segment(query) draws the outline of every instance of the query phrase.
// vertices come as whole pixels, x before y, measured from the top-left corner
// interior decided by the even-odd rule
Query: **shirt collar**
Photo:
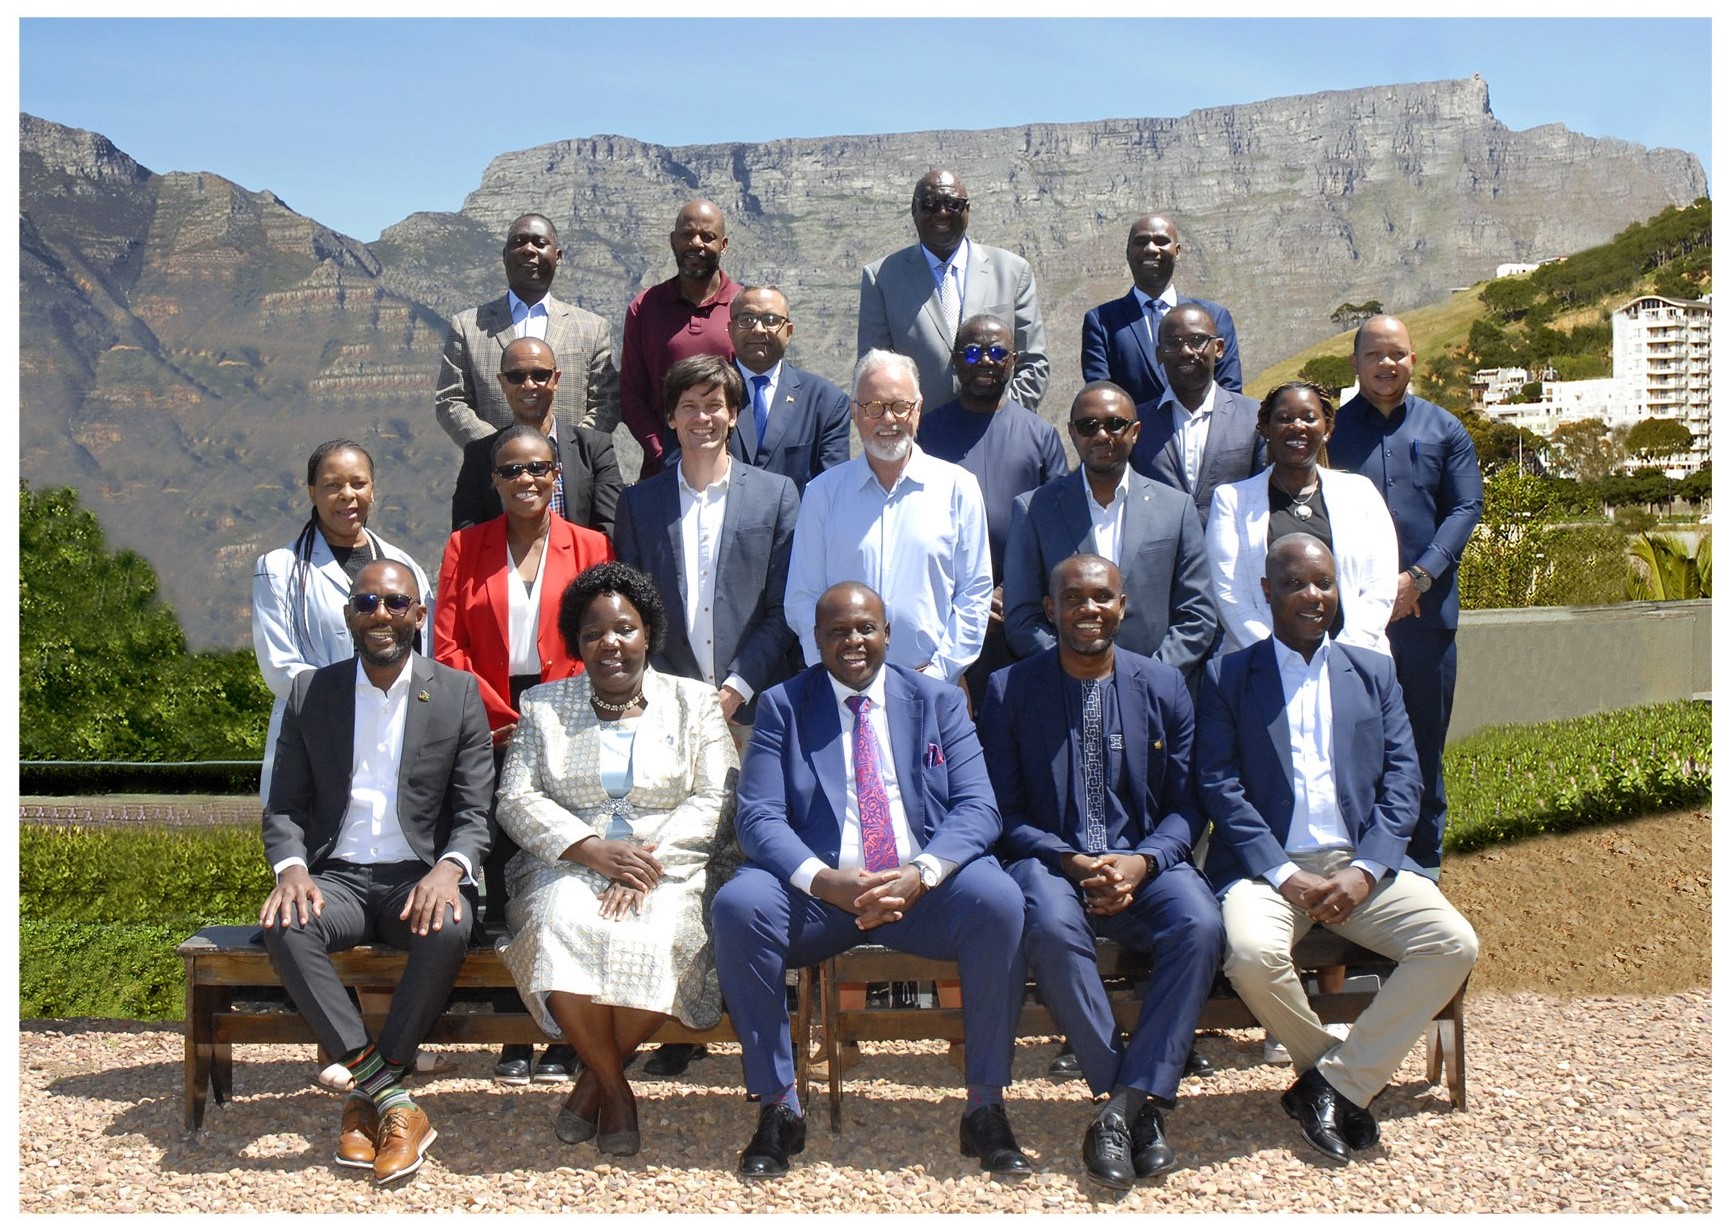
[[[413,671],[414,658],[417,654],[411,649],[403,668],[391,685],[383,694],[387,700],[396,698],[408,689]],[[357,690],[378,693],[378,689],[366,674],[362,657],[357,653],[355,660]]]
[[[683,464],[675,464],[677,486],[681,493],[699,499],[716,497],[727,492],[731,481],[733,466],[732,459],[724,453],[723,459],[726,466],[722,476],[701,491],[688,484]]]
[[[1309,662],[1299,653],[1272,636],[1270,640],[1274,650],[1278,667],[1284,675],[1320,674],[1327,664],[1331,643],[1330,638],[1326,635]]]
[[[926,483],[930,460],[917,443],[912,445],[908,460],[892,490],[906,480],[923,487]],[[884,490],[876,472],[872,469],[869,455],[863,451],[855,459],[860,463],[862,474],[859,488],[863,489],[869,483],[875,485],[880,491]]]
[[[885,682],[888,666],[884,664],[879,670],[870,684],[861,691],[855,691],[847,687],[830,674],[826,674],[839,706],[845,707],[847,699],[859,694],[863,694],[870,699],[874,708],[881,710],[885,707],[886,687]]]
[[[1178,399],[1170,386],[1165,389],[1161,403],[1162,405],[1184,413],[1188,417],[1210,414],[1216,406],[1217,385],[1211,380],[1202,403],[1196,410],[1187,409]]]
[[[969,249],[969,241],[965,235],[948,260],[941,259],[923,244],[919,244],[921,252],[925,257],[935,281],[940,277],[945,269],[953,266],[959,269],[966,269]]]
[[[760,376],[767,377],[769,381],[768,387],[773,388],[779,386],[779,378],[782,360],[778,360],[770,369],[762,373],[755,373],[744,367],[736,358],[735,363],[737,369],[741,375],[745,385],[747,408],[749,410],[753,387],[752,381]]]
[[[1175,289],[1170,280],[1160,295],[1151,297],[1134,285],[1132,289],[1136,297],[1141,310],[1146,313],[1150,302],[1157,301],[1165,305],[1169,310],[1177,304],[1177,295]]]
[[[548,315],[545,296],[534,305],[525,304],[513,291],[508,290],[507,296],[509,309],[514,321],[538,314],[544,316]]]

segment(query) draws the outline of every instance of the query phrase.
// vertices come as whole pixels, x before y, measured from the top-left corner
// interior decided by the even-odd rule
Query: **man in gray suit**
[[[488,814],[494,775],[488,721],[474,677],[413,653],[409,645],[427,618],[413,571],[398,562],[380,559],[364,566],[354,581],[344,615],[360,655],[298,676],[288,698],[263,825],[264,849],[277,881],[259,914],[264,944],[289,995],[326,1050],[350,1070],[355,1088],[344,1107],[336,1163],[372,1169],[376,1183],[390,1182],[414,1172],[437,1133],[401,1084],[419,1044],[442,1010],[465,957],[477,900],[474,873],[489,848]],[[378,1037],[370,1040],[364,1020],[332,967],[329,953],[377,940],[408,951],[407,963]]]
[[[1027,408],[1036,410],[1046,387],[1049,369],[1044,330],[1032,272],[1026,260],[1007,251],[970,241],[967,236],[970,203],[963,183],[949,170],[932,170],[919,180],[913,194],[912,215],[919,242],[863,268],[857,330],[857,357],[875,348],[906,354],[917,363],[922,401],[941,406],[957,398],[960,389],[950,361],[960,322],[982,313],[1013,322],[1017,361],[1009,394]]]
[[[1140,431],[1130,397],[1114,384],[1101,380],[1085,386],[1071,406],[1069,428],[1081,462],[1078,469],[1020,497],[1015,504],[1005,557],[1004,596],[1006,637],[1012,652],[1023,658],[1053,647],[1058,640],[1041,604],[1053,566],[1078,552],[1099,554],[1116,564],[1123,578],[1127,607],[1117,642],[1119,648],[1157,658],[1193,678],[1213,641],[1218,620],[1208,588],[1205,546],[1200,520],[1188,495],[1135,473],[1127,463]]]
[[[1191,495],[1206,530],[1214,489],[1261,473],[1266,463],[1264,440],[1257,430],[1258,401],[1216,384],[1214,376],[1224,346],[1212,314],[1200,303],[1182,302],[1169,311],[1159,326],[1156,352],[1167,386],[1160,398],[1136,406],[1141,432],[1129,459],[1136,472]]]
[[[562,256],[553,222],[540,214],[525,214],[511,223],[502,253],[508,288],[507,295],[458,313],[451,322],[436,382],[435,413],[443,429],[459,447],[512,425],[513,413],[494,377],[502,349],[515,338],[534,337],[546,341],[567,365],[561,413],[562,420],[610,435],[620,419],[619,378],[614,363],[608,326],[600,316],[552,297],[550,288]]]

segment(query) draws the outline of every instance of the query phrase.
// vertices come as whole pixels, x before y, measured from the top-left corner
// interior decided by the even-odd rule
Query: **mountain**
[[[155,562],[195,645],[243,643],[252,556],[291,538],[305,515],[303,458],[319,440],[345,434],[366,442],[380,464],[376,527],[435,569],[458,455],[432,418],[431,391],[445,315],[500,293],[499,245],[506,223],[528,209],[554,218],[566,253],[555,291],[619,325],[630,297],[672,273],[665,236],[682,201],[703,194],[724,208],[731,242],[723,264],[740,281],[774,281],[789,293],[797,329],[792,358],[840,382],[851,367],[859,267],[914,240],[908,210],[913,181],[935,164],[955,169],[970,190],[972,236],[1026,256],[1036,273],[1054,374],[1044,411],[1061,418],[1078,384],[1079,321],[1085,309],[1126,289],[1122,244],[1131,218],[1154,209],[1181,226],[1180,290],[1227,302],[1236,317],[1247,376],[1336,331],[1328,316],[1340,302],[1377,298],[1395,312],[1434,301],[1507,261],[1549,258],[1605,241],[1627,224],[1707,193],[1705,176],[1693,155],[1575,134],[1555,124],[1516,133],[1495,119],[1484,82],[1472,79],[1306,95],[1162,118],[676,147],[598,135],[499,155],[457,213],[415,213],[364,245],[211,174],[149,172],[100,136],[21,116],[21,467],[33,484],[77,484],[114,538]]]

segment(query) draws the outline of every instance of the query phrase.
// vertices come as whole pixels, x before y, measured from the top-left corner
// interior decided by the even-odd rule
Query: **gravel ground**
[[[848,1086],[843,1133],[831,1135],[823,1103],[811,1105],[813,1132],[789,1179],[745,1185],[731,1171],[756,1117],[738,1090],[737,1048],[725,1047],[682,1080],[638,1083],[645,1147],[640,1156],[605,1163],[592,1146],[564,1147],[551,1134],[561,1089],[501,1089],[483,1081],[492,1057],[477,1047],[442,1047],[460,1061],[458,1074],[414,1085],[441,1136],[420,1174],[388,1191],[332,1163],[340,1101],[310,1085],[313,1048],[236,1046],[237,1102],[208,1109],[205,1130],[190,1139],[181,1132],[182,1038],[174,1025],[60,1022],[24,1025],[20,1046],[20,1209],[36,1212],[505,1211],[1061,1211],[1710,1212],[1710,994],[1700,991],[1662,996],[1560,999],[1528,993],[1478,993],[1469,1002],[1469,1112],[1450,1112],[1441,1090],[1426,1087],[1419,1048],[1374,1105],[1384,1142],[1342,1169],[1317,1163],[1277,1103],[1291,1070],[1259,1063],[1261,1033],[1207,1035],[1199,1043],[1223,1073],[1188,1083],[1168,1129],[1181,1165],[1164,1179],[1119,1196],[1094,1189],[1084,1178],[1078,1153],[1088,1111],[1082,1086],[1043,1080],[1052,1046],[1026,1040],[1018,1046],[1010,1117],[1039,1171],[1021,1183],[994,1181],[956,1153],[962,1090],[940,1044],[869,1045]]]

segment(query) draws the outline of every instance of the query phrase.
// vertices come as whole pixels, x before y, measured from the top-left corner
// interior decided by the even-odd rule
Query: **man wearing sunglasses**
[[[730,454],[743,463],[788,477],[801,494],[813,476],[850,459],[849,396],[834,384],[785,360],[785,353],[795,331],[788,302],[782,291],[772,286],[753,286],[743,289],[732,302],[729,328],[737,367],[744,381],[747,402],[727,446]]]
[[[913,192],[912,215],[919,242],[863,268],[857,328],[857,356],[876,348],[909,355],[918,366],[920,394],[929,405],[945,404],[958,396],[959,384],[951,369],[951,356],[961,322],[981,313],[1013,321],[1016,360],[1010,394],[1031,410],[1038,408],[1047,384],[1049,367],[1044,328],[1029,263],[1010,252],[974,242],[967,237],[970,203],[964,184],[949,170],[932,170],[920,179]]]
[[[336,1163],[371,1170],[380,1184],[415,1172],[437,1133],[401,1084],[419,1044],[442,1010],[463,962],[478,899],[474,876],[489,848],[488,813],[494,774],[487,718],[475,678],[413,652],[410,643],[427,618],[414,574],[400,563],[383,559],[365,565],[354,582],[344,614],[359,656],[298,675],[288,698],[263,825],[263,843],[277,882],[260,912],[264,944],[288,993],[322,1045],[352,1072],[355,1087],[344,1107]],[[378,1036],[369,1036],[363,1019],[333,968],[328,953],[379,940],[408,951],[408,959]]]
[[[547,217],[531,213],[515,219],[509,228],[502,254],[508,290],[504,296],[458,313],[451,322],[436,381],[435,413],[443,429],[459,447],[488,436],[514,422],[513,411],[493,376],[494,358],[512,340],[525,337],[542,339],[574,366],[567,383],[565,421],[610,434],[620,419],[620,390],[608,324],[599,315],[556,299],[549,291],[563,254],[554,225]]]
[[[1013,653],[1024,658],[1057,645],[1057,635],[1042,606],[1049,575],[1058,563],[1078,552],[1099,554],[1120,569],[1127,606],[1117,642],[1118,648],[1154,657],[1193,677],[1212,644],[1218,620],[1209,590],[1205,546],[1200,520],[1188,495],[1135,473],[1128,464],[1140,430],[1131,398],[1119,386],[1102,381],[1087,384],[1073,402],[1068,425],[1081,462],[1077,470],[1017,499],[1006,551],[1004,597],[1007,640]]]
[[[514,423],[531,427],[550,438],[560,475],[554,489],[553,512],[573,523],[611,537],[617,503],[623,486],[611,438],[599,431],[558,419],[553,407],[562,376],[555,352],[545,341],[526,337],[510,342],[502,352],[496,379]],[[452,499],[452,532],[501,516],[504,509],[493,482],[491,452],[495,431],[464,445],[464,455]]]

